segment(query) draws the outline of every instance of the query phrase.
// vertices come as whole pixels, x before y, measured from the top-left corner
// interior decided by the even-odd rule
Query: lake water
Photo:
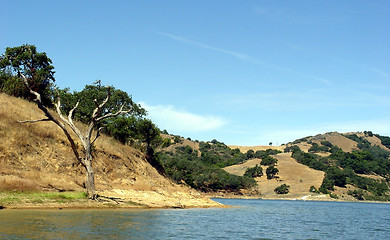
[[[390,204],[365,203],[325,202],[297,201],[261,200],[216,199],[221,203],[229,205],[238,206],[233,208],[137,210],[128,209],[124,210],[117,209],[111,210],[0,210],[0,239],[344,239],[390,239]]]

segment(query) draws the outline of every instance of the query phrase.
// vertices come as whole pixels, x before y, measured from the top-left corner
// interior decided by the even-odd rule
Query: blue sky
[[[370,130],[381,135],[390,136],[390,1],[248,1],[169,1],[34,1],[0,0],[0,48],[3,53],[6,48],[27,43],[37,45],[38,51],[46,52],[53,61],[57,86],[79,91],[99,78],[107,85],[112,85],[129,93],[149,111],[149,117],[161,128],[171,133],[204,141],[216,139],[227,144],[242,145],[267,145],[270,141],[275,145],[289,142],[302,137],[333,131],[345,132]]]

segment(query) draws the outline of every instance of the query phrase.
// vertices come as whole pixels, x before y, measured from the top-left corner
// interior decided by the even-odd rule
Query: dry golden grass
[[[262,166],[264,175],[261,177],[256,178],[258,185],[257,190],[261,195],[262,198],[277,198],[281,197],[294,198],[298,198],[310,195],[309,190],[311,186],[320,187],[324,176],[324,172],[315,170],[298,163],[291,157],[291,153],[282,153],[275,156],[279,160],[276,166],[279,170],[278,178],[274,179],[268,180],[265,174],[267,166]],[[224,169],[230,173],[242,176],[248,167],[252,167],[257,164],[260,164],[261,159],[252,159],[242,164],[230,166],[225,168]],[[274,189],[282,184],[286,184],[290,186],[290,193],[287,195],[279,195],[275,194]]]
[[[0,94],[0,190],[12,191],[45,190],[55,191],[59,190],[74,191],[82,191],[85,184],[85,172],[82,166],[76,161],[67,139],[61,129],[52,122],[24,123],[20,125],[19,120],[35,120],[44,118],[44,116],[34,103],[9,96],[5,94]],[[195,198],[200,198],[189,193],[193,191],[183,186],[179,186],[162,176],[147,162],[143,153],[129,146],[122,145],[109,137],[102,135],[96,142],[93,165],[95,172],[95,179],[97,191],[109,194],[113,189],[145,191],[166,191],[165,197],[167,198],[169,193],[174,194],[180,192],[188,194],[180,200],[182,206],[192,204]],[[169,201],[157,202],[152,206],[171,206]],[[198,201],[199,206],[203,203],[209,206],[216,205],[211,200]],[[77,123],[78,128],[84,131],[87,126]],[[137,202],[148,202],[148,199],[137,198]],[[131,196],[125,196],[131,202]]]
[[[246,153],[248,150],[252,150],[256,152],[256,151],[261,150],[266,151],[264,150],[270,149],[283,151],[285,147],[286,146],[244,146],[230,145],[228,146],[232,149],[234,149],[238,148],[242,153]]]

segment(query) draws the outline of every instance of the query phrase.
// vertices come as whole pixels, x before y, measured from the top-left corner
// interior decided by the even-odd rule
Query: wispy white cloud
[[[237,93],[235,94],[215,94],[212,100],[227,109],[234,109],[257,110],[277,112],[316,111],[339,111],[342,109],[354,109],[359,112],[363,109],[376,109],[379,107],[382,109],[388,109],[390,106],[390,96],[383,94],[370,93],[363,90],[329,88],[319,88],[315,89],[304,89],[287,91],[285,90],[263,91],[258,93],[248,94]]]
[[[176,41],[192,45],[198,47],[211,50],[231,56],[243,61],[253,64],[259,65],[260,66],[278,71],[299,75],[325,84],[329,84],[331,82],[324,78],[315,76],[297,71],[292,69],[277,65],[268,63],[267,62],[251,56],[243,53],[232,51],[225,49],[216,47],[186,38],[172,34],[163,32],[159,32],[155,31],[154,33],[167,37]]]
[[[222,118],[214,116],[204,116],[177,109],[173,106],[169,105],[170,106],[162,105],[152,106],[143,102],[139,104],[141,104],[148,112],[149,117],[154,120],[161,129],[166,129],[170,132],[177,134],[192,133],[214,130],[219,128],[227,124],[226,120]]]
[[[193,45],[202,48],[208,49],[222,53],[226,54],[245,61],[254,63],[258,61],[257,60],[248,55],[241,53],[220,48],[212,46],[202,43],[195,41],[179,36],[167,33],[161,32],[154,32],[156,33],[170,38],[177,41]]]

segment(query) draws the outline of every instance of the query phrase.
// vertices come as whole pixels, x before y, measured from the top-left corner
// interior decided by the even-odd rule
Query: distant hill
[[[161,150],[162,154],[161,161],[168,171],[168,175],[175,181],[188,184],[213,196],[230,197],[247,197],[276,198],[314,200],[372,200],[389,201],[390,154],[389,143],[390,138],[373,134],[372,132],[341,133],[331,132],[303,138],[282,146],[228,146],[216,140],[205,142],[193,141],[175,136],[166,135],[162,137],[170,143]],[[262,168],[263,175],[253,177],[258,186],[251,184],[239,184],[239,181],[249,181],[244,172],[257,166]],[[276,158],[277,164],[272,164],[279,172],[269,180],[266,171],[269,165],[263,165],[263,158]],[[275,189],[285,183],[289,188],[288,194],[276,194]],[[220,172],[221,168],[231,175],[227,175]],[[235,179],[232,175],[238,176],[245,180]],[[233,181],[237,185],[232,185]]]
[[[0,93],[0,191],[84,191],[85,175],[83,167],[79,166],[74,157],[69,144],[62,131],[54,124],[50,122],[29,123],[23,124],[18,123],[19,120],[36,120],[44,117],[35,104],[30,102]],[[94,152],[95,158],[93,165],[95,172],[96,189],[100,195],[118,198],[145,206],[156,207],[180,207],[203,206],[216,206],[215,202],[205,198],[195,191],[185,186],[176,184],[161,175],[147,162],[143,153],[129,146],[123,145],[109,137],[103,135],[96,141],[96,148]],[[85,129],[84,125],[79,124],[80,128]]]
[[[354,200],[381,200],[386,201],[390,200],[389,186],[390,168],[390,160],[389,137],[376,135],[368,131],[366,132],[354,132],[342,134],[337,132],[332,132],[311,136],[296,140],[283,146],[283,153],[279,153],[274,157],[279,161],[275,166],[279,169],[278,178],[268,180],[265,175],[261,177],[256,178],[258,185],[257,190],[262,198],[282,198],[313,199],[317,200],[326,199]],[[243,175],[246,169],[254,166],[259,163],[260,166],[261,159],[253,159],[241,164],[230,166],[223,169],[233,174]],[[335,177],[332,171],[336,171],[344,182],[334,185],[326,190],[324,184],[327,180],[334,181]],[[283,184],[290,185],[289,194],[275,194],[274,188]],[[309,190],[312,185],[317,190],[322,188],[330,194],[328,195],[311,192]],[[249,147],[237,147],[243,151],[248,151]],[[267,147],[259,146],[252,149],[261,149]],[[292,150],[295,148],[299,148],[301,152]]]

